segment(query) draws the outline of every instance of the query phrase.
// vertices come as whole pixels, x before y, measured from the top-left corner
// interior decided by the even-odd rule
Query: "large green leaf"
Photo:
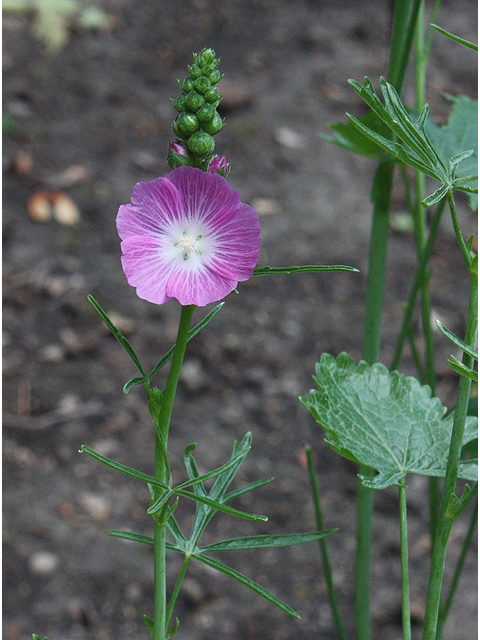
[[[324,353],[316,366],[314,379],[318,388],[301,400],[327,434],[326,442],[337,452],[352,460],[374,468],[380,473],[372,479],[362,477],[362,482],[368,487],[380,489],[397,483],[408,473],[441,477],[445,475],[446,465],[453,422],[453,413],[444,418],[445,410],[439,399],[431,397],[430,387],[421,385],[414,377],[407,377],[397,372],[389,372],[385,366],[379,363],[370,366],[362,360],[358,365],[348,354],[343,353],[336,358]],[[469,460],[461,463],[458,477],[470,480],[477,480],[477,460]],[[477,437],[477,419],[467,418],[464,439],[464,445]]]

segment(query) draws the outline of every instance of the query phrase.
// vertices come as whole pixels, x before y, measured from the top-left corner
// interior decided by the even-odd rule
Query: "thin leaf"
[[[234,499],[238,497],[268,484],[274,480],[274,477],[271,477],[264,479],[253,482],[229,493],[224,495],[223,502],[225,503]]]
[[[103,321],[130,357],[144,378],[146,374],[136,354],[127,339],[123,335],[119,329],[115,326],[106,313],[95,299],[91,295],[87,295],[87,299],[101,317]]]
[[[103,456],[84,445],[81,445],[81,450],[97,460],[108,466],[125,474],[155,486],[158,486],[165,490],[169,490],[171,487],[151,476],[129,467],[121,464]]]
[[[173,492],[178,495],[189,498],[206,505],[217,511],[220,511],[239,518],[256,521],[267,521],[268,519],[266,516],[248,513],[227,506],[217,501],[210,498],[194,494],[183,490],[173,489]]]
[[[448,359],[447,361],[456,373],[473,381],[478,382],[478,372],[469,368],[456,358],[455,356],[451,355],[451,359]]]
[[[152,515],[157,512],[161,510],[170,499],[175,491],[171,490],[167,490],[151,505],[147,511],[147,514]]]
[[[473,358],[478,361],[479,356],[477,351],[468,345],[447,328],[437,319],[436,322],[437,326],[443,335],[444,335],[460,349],[465,353]]]
[[[300,620],[300,616],[290,607],[255,582],[233,569],[207,556],[199,554],[193,554],[192,556],[204,564],[221,572],[247,587],[288,614]]]
[[[153,640],[154,634],[154,621],[146,615],[144,615],[144,621],[151,635],[151,636]]]
[[[108,533],[109,536],[115,537],[145,544],[150,545],[154,545],[154,540],[152,537],[146,536],[139,534],[117,530],[110,530]]]
[[[317,272],[340,271],[358,272],[358,269],[352,267],[340,265],[305,265],[301,266],[281,267],[271,267],[255,268],[253,274],[254,276],[258,276],[278,274],[288,274],[306,272]]]
[[[478,51],[478,45],[474,44],[451,33],[446,30],[435,24],[431,23],[431,26],[448,38],[475,51]]]
[[[179,626],[179,621],[178,617],[177,617],[174,624],[168,632],[166,638],[166,640],[171,640],[172,636],[173,637],[177,630]]]
[[[350,122],[338,122],[328,125],[333,132],[333,136],[319,135],[323,139],[356,154],[381,160],[382,152],[380,147]],[[387,138],[389,134],[389,129],[378,117],[373,111],[369,111],[366,115],[358,119],[367,129],[375,132],[384,138]]]
[[[234,457],[229,461],[223,465],[211,471],[204,474],[191,479],[177,486],[176,489],[184,489],[199,483],[202,483],[207,480],[217,476],[224,472],[228,470],[235,465],[240,461],[242,461],[245,456],[241,453]]]
[[[441,477],[445,475],[453,422],[453,413],[444,418],[445,410],[438,398],[432,398],[430,388],[422,385],[414,378],[404,376],[396,371],[390,372],[380,362],[370,366],[362,360],[357,366],[351,357],[344,353],[336,358],[324,353],[316,367],[315,381],[319,390],[312,390],[307,398],[300,399],[327,434],[326,443],[345,457],[373,468],[380,472],[373,478],[362,478],[363,485],[373,488],[380,489],[400,482],[407,473]],[[464,445],[478,436],[477,421],[467,417],[463,441]],[[459,471],[459,477],[469,480],[476,480],[476,469],[474,464],[465,464]]]
[[[281,535],[261,535],[235,538],[208,545],[198,549],[199,553],[237,550],[268,548],[273,548],[297,545],[319,540],[332,534],[339,529],[332,529],[319,532]]]

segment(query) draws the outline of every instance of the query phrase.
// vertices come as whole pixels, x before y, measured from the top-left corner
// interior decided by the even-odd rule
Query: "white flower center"
[[[186,228],[176,239],[176,243],[174,240],[174,246],[178,252],[178,257],[180,260],[193,262],[190,266],[198,263],[201,259],[202,254],[207,250],[208,245],[199,228]]]

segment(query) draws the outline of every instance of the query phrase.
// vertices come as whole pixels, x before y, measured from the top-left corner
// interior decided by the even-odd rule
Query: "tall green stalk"
[[[372,191],[374,206],[371,235],[366,300],[364,334],[362,349],[362,358],[372,365],[378,358],[380,340],[386,267],[391,189],[393,181],[394,163],[388,160],[381,160],[375,175]],[[357,487],[357,516],[355,586],[355,612],[357,640],[371,640],[370,606],[370,582],[371,540],[373,501],[373,490],[367,488],[358,480]],[[400,94],[410,53],[421,0],[396,0],[394,12],[389,66],[387,78]],[[366,476],[373,476],[373,470],[360,464],[359,473]]]
[[[401,575],[402,597],[402,618],[403,640],[411,640],[411,624],[409,592],[409,568],[408,545],[407,522],[407,509],[406,492],[405,477],[399,487],[399,503],[400,525],[401,559]]]
[[[423,640],[436,640],[444,568],[448,542],[450,531],[456,516],[452,514],[451,506],[457,499],[455,493],[462,445],[471,387],[471,379],[461,375],[458,386],[458,393],[452,432],[449,454],[439,516],[433,545],[431,567],[427,596]],[[451,208],[452,217],[456,234],[470,274],[470,292],[466,332],[464,341],[469,346],[475,349],[478,321],[478,275],[472,266],[470,257],[459,228],[452,194],[449,192],[448,197]],[[473,358],[464,352],[462,362],[470,370],[473,366]]]
[[[166,473],[165,452],[167,446],[170,421],[181,368],[185,352],[192,317],[196,305],[182,306],[176,342],[159,415],[158,424],[162,440],[156,434],[155,451],[155,478],[164,482]],[[166,592],[166,555],[165,551],[166,523],[163,517],[167,507],[154,517],[154,625],[153,640],[165,640],[167,619]],[[157,489],[155,495],[155,499],[160,497],[161,490]]]

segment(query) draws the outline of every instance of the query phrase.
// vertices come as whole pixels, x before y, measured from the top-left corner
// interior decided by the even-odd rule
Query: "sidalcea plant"
[[[260,247],[260,229],[257,212],[240,200],[240,195],[229,186],[224,176],[228,173],[229,166],[224,156],[213,156],[214,144],[213,137],[224,125],[216,110],[220,100],[217,84],[221,77],[214,51],[205,48],[200,54],[194,54],[194,63],[189,69],[189,75],[181,84],[182,94],[173,102],[180,114],[174,121],[173,130],[178,139],[171,143],[168,150],[168,162],[174,171],[149,182],[140,182],[132,188],[131,203],[120,206],[117,218],[117,229],[121,239],[122,265],[129,284],[135,287],[139,297],[154,304],[164,304],[174,299],[180,303],[180,317],[176,342],[148,374],[132,346],[92,296],[88,299],[136,366],[140,375],[127,381],[124,387],[125,394],[138,385],[144,385],[156,445],[152,453],[152,473],[148,474],[111,460],[83,444],[81,450],[98,461],[147,485],[150,497],[147,514],[152,516],[153,537],[126,531],[110,531],[110,535],[153,546],[154,582],[153,617],[145,616],[145,621],[153,640],[166,640],[173,637],[179,625],[178,619],[172,621],[175,604],[190,562],[194,559],[238,581],[290,615],[300,618],[292,608],[246,576],[211,557],[214,552],[248,549],[275,548],[319,540],[332,534],[336,529],[315,531],[311,533],[259,535],[225,540],[201,547],[201,536],[216,512],[254,521],[266,521],[266,516],[247,513],[231,506],[233,500],[270,482],[273,478],[261,479],[233,490],[228,490],[251,447],[251,434],[247,433],[240,442],[234,441],[231,458],[211,471],[200,475],[193,454],[195,443],[185,449],[183,460],[189,480],[175,485],[168,450],[170,422],[179,377],[187,344],[223,307],[224,302],[219,303],[191,329],[191,320],[196,309],[221,300],[234,291],[239,284],[253,276],[308,271],[357,271],[351,267],[314,265],[256,268]],[[178,552],[185,557],[168,601],[166,578],[166,550]],[[180,498],[196,503],[189,535],[185,534],[174,516]],[[161,390],[151,385],[153,375],[170,362],[170,367],[165,388]],[[212,478],[215,482],[209,491],[204,483]]]

